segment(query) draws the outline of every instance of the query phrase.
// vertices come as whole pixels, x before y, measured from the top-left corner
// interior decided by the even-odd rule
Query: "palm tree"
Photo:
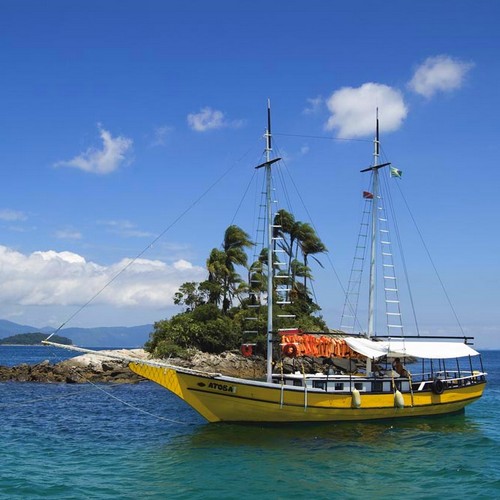
[[[213,248],[207,261],[208,279],[205,286],[208,290],[208,302],[212,304],[219,305],[223,296],[225,277],[228,273],[228,270],[226,266],[226,256],[224,252],[216,248]]]
[[[226,259],[229,267],[234,267],[234,265],[238,265],[247,266],[247,256],[245,252],[245,248],[249,248],[253,246],[250,236],[241,228],[235,225],[231,225],[225,230],[223,245],[223,250],[226,254]]]
[[[267,249],[262,249],[261,253],[258,259],[249,267],[248,278],[249,289],[250,293],[253,297],[251,303],[256,303],[256,299],[259,294],[266,289],[267,280],[267,276],[265,271],[265,267],[267,267]]]
[[[287,254],[288,260],[286,274],[291,277],[291,286],[293,286],[294,279],[292,265],[292,261],[297,251],[297,247],[294,249],[299,236],[301,223],[295,220],[294,215],[283,209],[281,209],[276,214],[274,220],[274,224],[276,231],[276,235],[282,236],[283,240],[280,242],[280,246]]]
[[[242,229],[235,225],[231,225],[225,231],[223,243],[223,249],[221,252],[224,256],[224,264],[223,285],[222,289],[223,295],[222,309],[225,314],[231,305],[233,296],[240,294],[245,289],[242,285],[243,281],[240,276],[235,270],[236,265],[247,267],[247,256],[244,249],[254,246],[249,235]]]
[[[299,244],[301,249],[304,261],[304,266],[308,269],[308,256],[320,253],[323,253],[327,251],[326,247],[318,236],[315,231],[311,225],[307,223],[303,223],[301,227]],[[304,287],[306,287],[307,280],[308,276],[304,274]],[[321,263],[317,258],[313,257],[319,265],[323,267]]]

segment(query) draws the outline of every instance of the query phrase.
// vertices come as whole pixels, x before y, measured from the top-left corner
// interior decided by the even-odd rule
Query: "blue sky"
[[[204,279],[203,265],[211,248],[220,244],[225,227],[230,224],[262,151],[267,98],[272,100],[275,145],[308,208],[297,218],[311,219],[330,251],[324,270],[314,268],[316,293],[330,327],[338,327],[343,298],[329,261],[344,282],[347,278],[359,223],[360,193],[367,185],[359,170],[371,164],[374,110],[379,107],[384,155],[404,172],[400,184],[466,334],[476,336],[479,347],[500,347],[498,203],[499,173],[498,112],[500,108],[500,42],[497,25],[500,7],[495,1],[279,1],[56,1],[6,0],[0,4],[0,101],[0,160],[3,188],[0,203],[0,318],[26,324],[59,326],[154,240],[154,244],[83,311],[71,320],[71,326],[134,325],[156,321],[175,313],[171,297],[181,282]],[[408,265],[416,276],[413,286],[422,332],[460,333],[440,288],[432,292],[426,285],[437,280],[424,256],[417,256],[418,240],[409,236]],[[229,169],[220,182],[156,242],[156,238]],[[251,233],[250,208],[244,203],[235,221]]]

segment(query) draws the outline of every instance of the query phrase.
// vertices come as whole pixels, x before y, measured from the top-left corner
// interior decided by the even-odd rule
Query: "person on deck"
[[[399,376],[404,377],[409,377],[409,372],[405,369],[403,364],[401,362],[400,358],[395,358],[395,359],[392,364],[393,369],[397,372]]]

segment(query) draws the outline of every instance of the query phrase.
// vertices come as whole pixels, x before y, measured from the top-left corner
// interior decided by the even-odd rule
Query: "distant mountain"
[[[2,338],[13,335],[18,334],[28,333],[35,332],[40,332],[45,333],[45,331],[38,328],[32,326],[24,325],[17,324],[7,320],[0,320],[0,338]]]
[[[73,343],[80,346],[97,347],[142,347],[149,338],[149,334],[153,331],[153,325],[141,325],[132,327],[107,327],[85,328],[65,328],[59,331],[58,333],[71,339]]]
[[[90,347],[108,347],[112,348],[125,347],[142,347],[149,338],[149,334],[153,331],[153,325],[150,324],[131,327],[106,327],[84,328],[64,328],[57,333],[72,340],[75,345]],[[17,324],[7,320],[0,320],[0,339],[14,335],[27,333],[40,332],[45,333],[48,335],[54,331],[54,328],[48,327],[39,328],[33,326]]]

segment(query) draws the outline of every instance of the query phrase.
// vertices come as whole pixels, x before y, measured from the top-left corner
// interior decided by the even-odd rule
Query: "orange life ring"
[[[290,343],[283,346],[282,351],[285,356],[292,358],[296,357],[298,352],[297,347],[295,344],[290,344]]]
[[[243,344],[240,349],[243,356],[245,357],[249,357],[253,355],[253,346],[248,344]]]

